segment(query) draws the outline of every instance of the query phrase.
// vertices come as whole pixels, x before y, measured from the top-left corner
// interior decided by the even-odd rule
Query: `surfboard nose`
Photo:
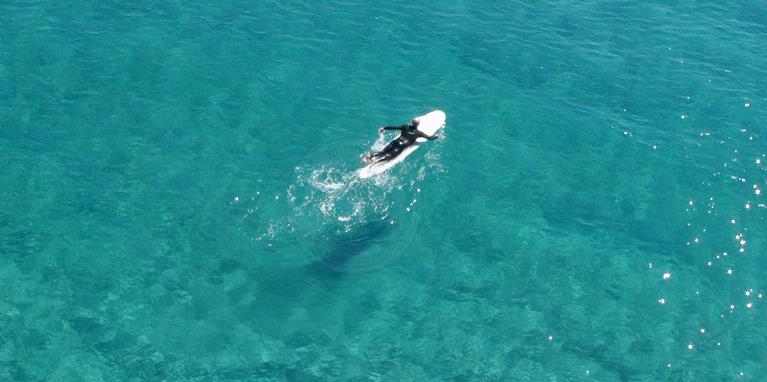
[[[444,127],[446,122],[446,113],[441,110],[435,110],[428,114],[428,115],[432,116],[433,114],[433,118],[440,121],[440,123],[439,123],[441,127]]]

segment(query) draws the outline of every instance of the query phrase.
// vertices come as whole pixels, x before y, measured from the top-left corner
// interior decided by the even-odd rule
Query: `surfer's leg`
[[[370,158],[373,164],[378,162],[383,161],[390,159],[396,155],[395,153],[401,152],[401,148],[399,150],[400,142],[397,140],[391,142],[382,150],[378,152],[371,155]]]
[[[371,164],[374,164],[378,162],[383,161],[389,160],[392,156],[387,152],[382,151],[372,155],[370,159],[371,160]]]
[[[387,154],[387,160],[395,157],[399,155],[407,146],[407,145],[402,142],[398,141],[394,141],[391,148],[387,151],[386,156]]]

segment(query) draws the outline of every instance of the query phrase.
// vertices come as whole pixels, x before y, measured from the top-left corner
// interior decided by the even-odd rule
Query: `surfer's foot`
[[[364,155],[361,159],[362,164],[367,164],[371,159],[371,155],[367,154],[368,155]]]

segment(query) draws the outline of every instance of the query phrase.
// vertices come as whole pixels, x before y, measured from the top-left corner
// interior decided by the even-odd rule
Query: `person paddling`
[[[373,164],[394,158],[407,148],[416,142],[417,138],[425,138],[429,140],[434,140],[438,138],[437,136],[430,136],[417,129],[420,122],[419,118],[414,118],[409,124],[398,126],[389,126],[379,128],[379,133],[383,134],[385,130],[399,130],[400,134],[396,139],[392,141],[381,151],[371,154],[365,155],[362,159],[363,164],[370,162]]]

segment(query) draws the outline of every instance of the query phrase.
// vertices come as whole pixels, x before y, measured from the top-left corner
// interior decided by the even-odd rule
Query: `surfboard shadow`
[[[384,238],[389,233],[390,225],[384,221],[367,222],[350,232],[338,232],[333,229],[328,229],[315,244],[317,259],[305,267],[305,271],[307,275],[320,280],[328,281],[337,279],[346,274],[365,271],[375,267],[378,263],[375,259],[354,265],[350,264],[352,260],[358,257]]]

